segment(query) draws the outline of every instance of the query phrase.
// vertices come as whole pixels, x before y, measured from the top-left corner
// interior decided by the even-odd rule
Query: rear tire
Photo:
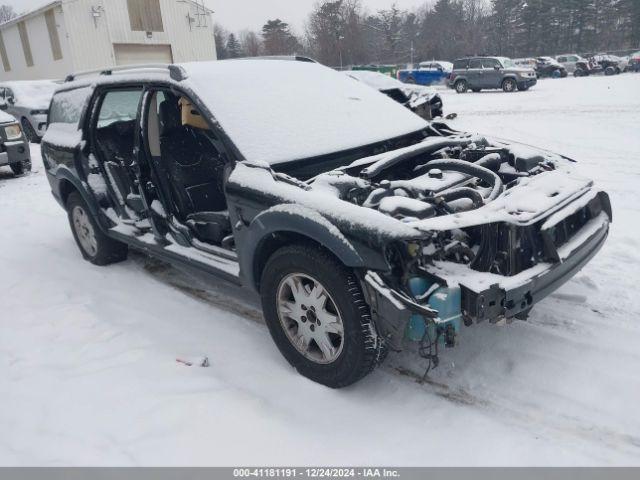
[[[78,192],[72,192],[67,199],[67,209],[69,221],[74,238],[81,252],[84,259],[98,266],[103,266],[124,261],[127,257],[128,253],[128,246],[105,235],[91,213],[86,203]]]
[[[457,93],[460,94],[466,93],[468,89],[468,85],[466,80],[459,80],[455,82],[454,87]]]
[[[40,143],[40,139],[35,130],[31,124],[26,118],[22,118],[21,121],[22,128],[27,139],[31,143]]]
[[[515,80],[510,78],[506,78],[502,83],[502,88],[504,92],[509,93],[515,92],[517,89],[517,84]]]
[[[384,359],[386,351],[383,341],[378,335],[356,276],[328,252],[312,245],[292,245],[276,251],[267,262],[261,277],[261,294],[264,316],[271,335],[281,353],[298,372],[313,381],[332,388],[346,387],[358,381],[367,375]]]
[[[13,172],[16,176],[22,175],[32,170],[32,165],[30,160],[26,160],[16,163],[10,164],[10,167]]]
[[[610,66],[606,68],[604,73],[605,73],[606,76],[610,76],[615,74],[615,68]]]

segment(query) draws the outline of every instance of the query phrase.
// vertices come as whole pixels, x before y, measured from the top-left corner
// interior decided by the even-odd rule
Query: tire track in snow
[[[422,374],[414,368],[396,360],[400,357],[392,353],[382,368],[383,372],[392,375],[408,386],[417,384],[422,392],[448,401],[459,407],[476,409],[493,418],[529,432],[533,426],[540,429],[540,436],[555,437],[562,434],[573,442],[582,441],[594,450],[594,454],[603,455],[603,461],[608,457],[600,450],[603,444],[609,448],[627,454],[640,454],[640,436],[618,431],[603,425],[589,425],[583,419],[565,414],[548,415],[543,406],[504,397],[499,401],[489,393],[469,390],[459,385],[453,380],[449,383],[428,377],[423,379]],[[159,281],[197,300],[255,322],[264,324],[260,307],[243,298],[238,287],[225,285],[222,283],[209,286],[194,281],[190,275],[156,259],[136,254],[133,258],[137,264]],[[555,301],[573,303],[580,295],[565,294],[556,296]],[[541,327],[548,326],[543,322],[538,322]]]

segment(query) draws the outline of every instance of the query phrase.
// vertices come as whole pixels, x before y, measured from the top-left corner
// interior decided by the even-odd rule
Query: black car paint
[[[140,87],[144,89],[138,110],[135,145],[136,159],[132,169],[138,177],[141,197],[149,204],[149,178],[140,178],[141,172],[152,170],[146,149],[145,128],[141,128],[141,112],[145,112],[149,105],[151,90],[170,89],[190,98],[200,111],[213,121],[211,126],[222,141],[230,170],[238,162],[247,162],[206,106],[198,98],[171,82],[154,81],[97,85],[84,107],[80,120],[83,142],[75,147],[56,146],[44,140],[42,149],[47,175],[54,196],[64,208],[68,194],[75,190],[80,193],[105,234],[170,263],[259,291],[261,270],[270,254],[281,246],[303,239],[321,245],[330,251],[345,265],[354,269],[360,280],[375,318],[387,321],[380,327],[388,333],[403,324],[410,313],[424,314],[424,308],[400,294],[397,302],[390,301],[379,284],[369,278],[368,271],[389,273],[393,267],[389,258],[399,239],[381,233],[373,234],[348,228],[337,216],[318,219],[317,215],[309,215],[302,206],[285,214],[276,208],[283,203],[281,199],[265,191],[249,189],[232,181],[227,183],[225,192],[236,246],[239,275],[235,275],[208,262],[167,250],[162,232],[151,222],[158,244],[154,245],[115,231],[100,205],[100,201],[88,187],[87,176],[90,172],[88,156],[91,152],[92,137],[86,133],[93,130],[91,122],[103,92],[115,89]],[[573,275],[603,244],[607,232],[599,232],[600,236],[584,246],[582,254],[571,257],[560,265],[531,280],[520,288],[509,292],[493,287],[483,295],[466,294],[466,309],[478,319],[493,319],[505,314],[518,315]],[[425,132],[416,132],[410,135],[350,150],[275,166],[272,170],[304,179],[348,163],[353,160],[414,143],[425,136]],[[187,227],[174,232],[175,241],[182,246],[190,246],[192,238]],[[498,305],[496,312],[489,312],[484,305],[485,300]],[[513,308],[500,303],[508,294],[513,301]]]
[[[100,100],[106,91],[144,87],[136,121],[136,140],[134,148],[138,155],[138,165],[133,167],[138,173],[142,164],[149,168],[149,163],[144,150],[144,130],[140,128],[140,112],[149,106],[147,91],[169,89],[190,97],[194,104],[209,118],[216,118],[202,102],[174,84],[154,81],[150,82],[125,82],[114,85],[97,86],[85,105],[80,120],[83,142],[74,148],[55,146],[48,142],[43,142],[42,151],[48,180],[55,198],[62,207],[66,208],[66,199],[73,190],[78,191],[99,223],[105,234],[166,261],[216,276],[237,285],[242,285],[257,290],[259,286],[259,266],[263,265],[269,252],[267,239],[276,233],[280,236],[301,236],[329,249],[346,265],[358,268],[388,269],[383,242],[371,242],[370,238],[349,238],[359,247],[346,250],[341,247],[343,240],[338,238],[321,223],[308,217],[301,216],[286,223],[286,228],[278,214],[269,214],[268,209],[280,202],[275,198],[270,198],[263,192],[250,192],[227,185],[227,200],[239,254],[240,276],[235,276],[208,263],[167,251],[162,244],[155,246],[112,230],[112,224],[100,207],[98,199],[88,187],[87,176],[90,172],[88,156],[91,152],[91,120]],[[317,173],[320,163],[322,170],[343,164],[351,158],[357,158],[395,148],[423,136],[417,132],[416,134],[325,156],[299,160],[276,169],[309,177]],[[211,125],[223,141],[230,166],[245,159],[216,121]],[[186,247],[184,239],[178,235],[176,241]],[[354,260],[353,251],[359,251],[359,260]],[[186,229],[180,233],[188,235]]]

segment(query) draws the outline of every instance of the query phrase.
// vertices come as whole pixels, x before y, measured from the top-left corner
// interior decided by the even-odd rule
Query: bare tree
[[[0,5],[0,24],[7,22],[16,17],[17,15],[13,7],[9,5]]]
[[[256,32],[247,30],[240,33],[240,40],[245,54],[250,57],[255,57],[260,55],[262,50],[262,42],[260,38]]]

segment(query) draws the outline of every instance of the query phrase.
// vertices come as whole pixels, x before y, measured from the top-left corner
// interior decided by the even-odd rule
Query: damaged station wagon
[[[443,123],[427,122],[384,95],[327,67],[299,60],[241,60],[123,68],[70,76],[53,97],[42,152],[53,195],[68,212],[72,232],[84,258],[100,266],[124,260],[132,247],[176,265],[197,270],[258,291],[270,334],[283,355],[302,375],[329,387],[344,387],[364,377],[383,360],[388,350],[399,351],[416,343],[424,357],[436,361],[438,346],[453,347],[463,325],[526,317],[534,305],[577,273],[597,252],[606,239],[612,215],[608,195],[594,187],[593,182],[572,172],[572,161],[559,155],[479,135],[458,132]],[[253,79],[259,70],[262,79],[257,85]]]

